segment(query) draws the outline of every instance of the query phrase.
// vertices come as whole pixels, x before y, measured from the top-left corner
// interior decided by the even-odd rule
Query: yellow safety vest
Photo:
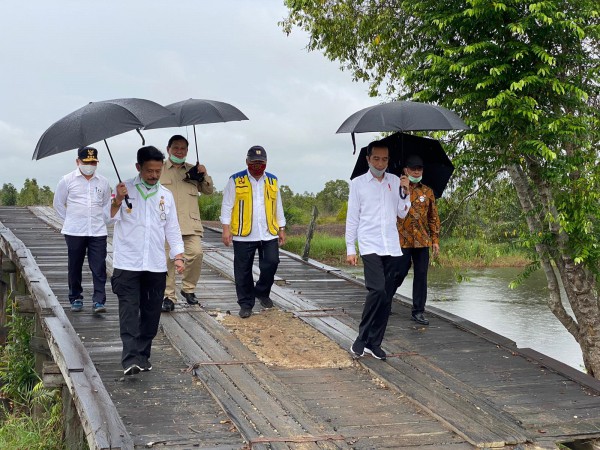
[[[236,236],[247,236],[251,233],[252,227],[253,199],[252,186],[246,169],[231,176],[233,178],[235,186],[235,198],[232,213],[230,228],[232,234]],[[277,177],[265,171],[264,199],[266,218],[269,233],[275,236],[278,234],[279,226],[277,220],[277,206],[278,184]]]

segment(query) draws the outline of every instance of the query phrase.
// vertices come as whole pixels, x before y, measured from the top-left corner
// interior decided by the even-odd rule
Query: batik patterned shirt
[[[411,183],[411,207],[404,219],[397,218],[397,227],[399,235],[401,248],[417,248],[430,247],[434,244],[439,244],[440,223],[434,193],[431,188],[420,183],[414,184]]]

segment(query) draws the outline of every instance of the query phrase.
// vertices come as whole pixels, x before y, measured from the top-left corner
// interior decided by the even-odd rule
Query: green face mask
[[[145,181],[141,177],[140,180],[144,186],[148,189],[152,189],[154,187],[158,185],[158,181],[156,184],[150,184]]]
[[[170,155],[170,159],[173,163],[178,164],[182,164],[185,162],[185,158],[179,158],[173,155]]]
[[[408,177],[410,182],[414,183],[418,183],[422,180],[422,176],[418,177],[414,177],[409,175]]]

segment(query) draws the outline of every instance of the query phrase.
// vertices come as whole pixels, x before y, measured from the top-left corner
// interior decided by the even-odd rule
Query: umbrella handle
[[[112,163],[116,173],[119,183],[121,183],[122,182],[115,163],[107,143],[106,139],[104,139],[104,142],[110,157]],[[132,209],[132,205],[130,201],[129,200],[129,196],[127,195],[126,194],[124,200],[130,211]]]
[[[142,146],[146,145],[145,144],[145,139],[141,132],[139,128],[136,128],[136,131],[140,136],[142,140]]]

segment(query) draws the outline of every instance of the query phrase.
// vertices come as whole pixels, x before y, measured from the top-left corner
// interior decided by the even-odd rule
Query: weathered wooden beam
[[[15,273],[17,270],[16,265],[9,259],[3,258],[1,266],[1,271],[4,273]]]
[[[65,386],[65,381],[61,371],[58,365],[50,361],[46,361],[43,366],[43,370],[42,379],[44,387],[48,389],[52,389],[61,388]]]
[[[91,450],[110,449],[133,449],[134,444],[118,414],[115,407],[90,358],[81,341],[75,332],[58,300],[52,291],[29,249],[8,229],[0,223],[0,250],[16,265],[17,273],[10,274],[12,288],[20,290],[26,286],[34,300],[34,307],[38,321],[40,338],[43,333],[47,338],[50,351],[60,370],[66,385],[63,392],[65,415],[72,418],[67,420],[68,435],[73,436],[67,445],[68,448],[80,448],[86,441]],[[46,356],[40,351],[38,363],[42,372]],[[79,419],[85,433],[78,431],[76,423]],[[18,273],[19,280],[15,279]]]
[[[78,412],[68,387],[64,386],[62,389],[64,439],[66,448],[76,450],[86,450],[86,436],[79,417]],[[90,448],[95,448],[96,446],[90,446]]]
[[[35,314],[36,311],[34,306],[34,302],[33,298],[29,295],[15,295],[15,301],[18,314]]]
[[[29,347],[33,352],[37,354],[42,354],[51,357],[51,353],[49,348],[48,343],[45,337],[33,336],[30,339],[30,343]]]
[[[48,337],[51,352],[62,373],[84,428],[90,449],[128,449],[133,448],[133,442],[116,410],[108,393],[90,357],[70,323],[61,317],[44,317],[42,324]]]

